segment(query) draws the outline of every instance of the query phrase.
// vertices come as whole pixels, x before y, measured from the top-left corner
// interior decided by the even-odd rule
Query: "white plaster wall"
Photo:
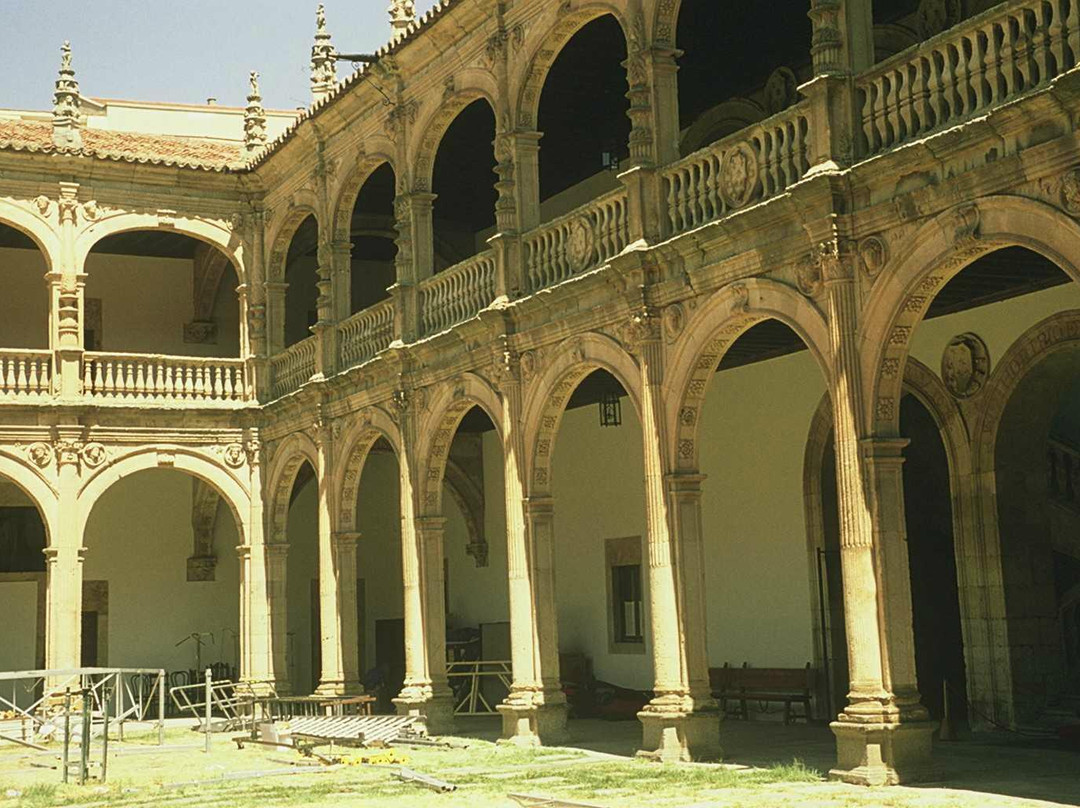
[[[700,420],[701,470],[708,477],[703,485],[702,515],[706,555],[707,634],[710,666],[750,664],[755,667],[801,667],[813,659],[812,614],[803,497],[803,455],[810,422],[826,390],[824,378],[809,351],[717,373],[709,385]]]
[[[365,594],[364,667],[369,669],[375,665],[375,622],[379,620],[403,618],[403,595],[400,536],[401,532],[398,460],[392,452],[373,452],[366,461],[359,484],[357,511],[357,528],[362,535],[358,549],[358,577],[364,580]]]
[[[37,611],[38,583],[34,581],[0,581],[0,612],[3,629],[0,645],[0,671],[22,671],[35,669],[37,622]],[[10,685],[0,681],[0,695],[11,699]]]
[[[318,570],[318,491],[315,479],[310,479],[298,492],[289,511],[286,526],[288,545],[286,577],[287,617],[287,654],[290,667],[289,677],[295,694],[306,695],[317,686],[319,671],[312,671],[312,642],[318,642],[318,633],[312,631],[312,582],[317,580]]]
[[[47,270],[44,258],[37,249],[0,248],[0,276],[3,284],[0,299],[0,348],[18,348],[47,349],[49,342],[48,328],[49,292],[44,276]]]
[[[186,669],[195,665],[194,643],[189,642],[177,648],[175,643],[194,632],[213,632],[214,644],[203,647],[203,664],[221,661],[236,665],[235,634],[239,627],[238,536],[233,513],[223,502],[219,507],[214,533],[214,551],[218,559],[215,582],[187,582],[185,560],[193,554],[191,518],[193,478],[174,470],[146,470],[122,479],[104,493],[91,512],[84,539],[87,550],[83,579],[108,581],[108,664],[113,667],[136,667]]]
[[[553,456],[553,490],[555,505],[555,578],[560,652],[583,652],[592,658],[596,677],[626,687],[646,689],[652,687],[652,666],[646,641],[646,654],[610,654],[609,643],[605,540],[636,536],[644,538],[646,532],[641,428],[629,399],[622,399],[623,424],[619,427],[600,428],[597,406],[587,406],[568,411],[562,419]],[[642,580],[648,598],[647,572],[643,563]]]
[[[239,305],[235,290],[238,281],[230,268],[224,276],[214,311],[218,324],[218,344],[191,344],[183,342],[183,327],[193,319],[193,263],[190,259],[150,258],[92,253],[86,259],[86,297],[102,299],[102,350],[112,352],[161,353],[177,355],[239,357]]]
[[[488,565],[479,569],[474,560],[465,550],[469,540],[464,521],[456,503],[446,490],[443,495],[444,509],[447,519],[444,549],[448,564],[450,613],[447,624],[453,627],[477,627],[481,624],[509,620],[504,489],[502,453],[497,432],[491,431],[482,435],[485,510],[484,531],[488,546]]]
[[[911,341],[911,355],[925,364],[939,376],[943,352],[952,338],[967,332],[974,332],[986,342],[990,357],[992,373],[1006,352],[1023,333],[1044,319],[1065,310],[1080,308],[1080,284],[1071,283],[920,323],[914,329]]]

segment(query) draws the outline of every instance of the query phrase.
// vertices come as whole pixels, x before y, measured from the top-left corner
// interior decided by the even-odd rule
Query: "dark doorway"
[[[83,611],[81,633],[82,638],[80,663],[81,667],[98,667],[98,644],[99,638],[98,634],[99,616],[97,611]]]
[[[913,395],[907,395],[901,400],[900,421],[902,436],[911,441],[904,453],[903,479],[912,599],[917,678],[923,702],[935,720],[943,717],[946,685],[949,692],[950,713],[955,722],[967,723],[967,693],[953,529],[948,459],[938,426],[929,412]]]
[[[404,619],[375,620],[375,664],[382,674],[382,680],[385,686],[385,692],[390,699],[395,698],[401,691],[404,685],[405,669]],[[383,698],[380,696],[380,708],[387,709],[383,704]]]

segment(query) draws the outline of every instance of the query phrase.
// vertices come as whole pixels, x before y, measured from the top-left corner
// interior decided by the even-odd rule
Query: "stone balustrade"
[[[16,350],[2,349],[0,353],[0,393],[6,398],[22,399],[47,396],[51,394],[52,353],[48,351]]]
[[[421,321],[423,335],[429,335],[443,331],[474,316],[494,301],[496,278],[496,263],[493,251],[487,250],[420,283]]]
[[[286,395],[298,389],[315,375],[316,365],[317,338],[312,336],[287,348],[272,358],[270,368],[272,397],[277,398]]]
[[[925,42],[905,50],[858,77],[857,87],[862,123],[862,154],[870,156],[985,112],[1041,86],[1076,65],[1080,59],[1080,5],[1074,0],[1018,0],[1001,4]]]
[[[89,398],[108,401],[134,401],[158,403],[195,402],[202,404],[234,404],[248,401],[251,397],[245,374],[244,361],[237,359],[208,358],[116,353],[86,352],[83,356],[83,393]]]
[[[370,359],[389,346],[393,339],[395,310],[393,300],[386,300],[355,314],[340,324],[339,328],[338,345],[340,369],[346,369],[358,365]]]
[[[601,265],[623,251],[629,244],[628,201],[625,189],[618,189],[524,235],[525,269],[526,286],[530,292],[555,285],[575,275]]]
[[[667,210],[667,225],[672,235],[681,234],[723,217],[746,205],[772,197],[802,179],[809,169],[809,105],[804,102],[706,147],[671,165],[662,172]]]

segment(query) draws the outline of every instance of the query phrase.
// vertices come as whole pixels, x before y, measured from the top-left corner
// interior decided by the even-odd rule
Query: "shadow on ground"
[[[912,784],[917,788],[949,788],[1080,806],[1080,750],[1047,740],[1039,740],[1004,732],[973,734],[957,742],[935,742],[935,758],[939,773],[931,782]],[[785,726],[776,722],[728,720],[722,725],[721,735],[727,763],[759,767],[799,760],[812,768],[826,773],[836,761],[833,734],[826,726],[801,724]],[[569,723],[570,739],[568,746],[612,755],[633,756],[640,741],[640,725],[635,721],[574,720]],[[499,722],[486,718],[458,719],[458,735],[493,741],[499,736]]]

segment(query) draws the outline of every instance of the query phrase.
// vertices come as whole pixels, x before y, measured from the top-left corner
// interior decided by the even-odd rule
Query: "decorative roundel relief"
[[[977,334],[965,333],[953,338],[946,347],[942,356],[941,377],[947,389],[958,398],[968,398],[982,389],[989,375],[990,365],[989,353],[986,344]]]

